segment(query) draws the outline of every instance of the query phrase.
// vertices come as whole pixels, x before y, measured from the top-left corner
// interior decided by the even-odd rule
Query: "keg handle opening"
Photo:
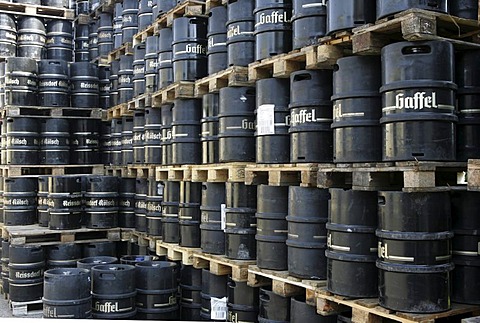
[[[201,25],[205,25],[205,22],[201,20],[194,18],[190,20],[189,23],[190,24]]]
[[[266,302],[270,302],[270,298],[269,295],[263,294],[259,296],[260,300],[261,301]]]
[[[378,196],[378,205],[380,206],[384,206],[386,203],[385,197],[383,196]]]
[[[336,72],[339,70],[339,65],[338,64],[334,64],[333,67],[333,71]]]
[[[303,74],[298,74],[294,75],[293,80],[293,82],[309,80],[313,79],[312,78],[311,74],[307,73],[301,73]]]
[[[436,8],[438,9],[439,7],[439,1],[437,0],[431,0],[427,2],[427,4],[429,7]]]
[[[115,280],[115,275],[111,274],[109,274],[101,273],[99,276],[99,278],[106,280]],[[111,269],[113,268],[108,268]]]
[[[424,153],[412,153],[412,157],[416,158],[417,157],[424,157]]]
[[[407,46],[402,48],[402,54],[405,55],[425,54],[427,54],[431,53],[431,47],[427,45],[421,45],[417,46]]]

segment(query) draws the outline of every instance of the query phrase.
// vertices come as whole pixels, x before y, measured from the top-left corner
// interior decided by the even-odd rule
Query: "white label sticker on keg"
[[[225,231],[226,225],[226,204],[221,204],[221,230]]]
[[[274,109],[275,105],[271,104],[263,104],[258,107],[257,112],[257,135],[270,135],[275,134],[274,113]]]
[[[211,319],[214,320],[226,320],[227,316],[227,299],[226,297],[222,298],[217,298],[211,297]]]

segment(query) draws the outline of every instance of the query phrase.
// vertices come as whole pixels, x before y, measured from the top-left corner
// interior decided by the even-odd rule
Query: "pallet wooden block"
[[[299,185],[305,187],[315,187],[317,182],[317,172],[320,167],[331,167],[331,164],[318,164],[310,163],[302,164],[256,164],[246,167],[245,172],[245,184],[250,185],[267,184],[273,186],[294,186]]]
[[[468,161],[467,172],[468,190],[476,191],[480,191],[480,159],[471,159],[469,160]]]
[[[317,176],[317,186],[320,188],[327,188],[336,187],[340,188],[351,187],[356,190],[374,191],[383,190],[402,190],[406,192],[431,191],[437,191],[448,190],[453,186],[457,186],[458,173],[466,171],[466,163],[462,162],[440,162],[412,161],[410,162],[380,163],[352,164],[348,165],[340,164],[332,168],[319,168]]]
[[[192,165],[191,170],[191,181],[194,182],[245,182],[245,168],[253,163],[233,162],[235,163],[216,164],[204,165]]]
[[[120,237],[120,241],[133,241],[134,239],[134,235],[135,229],[133,228],[121,228]]]
[[[272,290],[274,293],[283,297],[289,297],[302,294],[305,295],[307,304],[314,306],[316,305],[316,291],[317,289],[326,285],[326,280],[314,280],[300,279],[289,275],[288,271],[278,271],[262,269],[252,264],[248,269],[248,279],[247,284],[252,287],[260,287],[272,284]]]
[[[35,225],[11,226],[5,226],[2,237],[9,240],[10,244],[15,245],[29,245],[33,244],[38,245],[52,245],[60,243],[83,242],[115,241],[119,241],[121,238],[120,228],[106,229],[93,229],[83,228],[72,230],[53,230]]]
[[[194,82],[186,81],[179,81],[172,84],[152,94],[152,107],[161,107],[162,104],[171,103],[176,99],[188,99],[195,98],[194,92],[195,84]]]
[[[480,48],[480,45],[471,42],[476,41],[480,32],[478,21],[455,17],[444,13],[423,10],[421,9],[410,9],[393,16],[382,19],[373,24],[363,26],[353,29],[352,46],[353,53],[360,54],[372,54],[376,55],[380,54],[381,48],[390,43],[405,40],[409,41],[430,40],[447,40],[454,44],[457,49],[469,49]]]
[[[215,73],[196,81],[195,84],[195,96],[200,99],[204,94],[218,92],[221,88],[229,86],[252,86],[254,83],[248,80],[248,67],[237,66],[233,66],[222,71]]]
[[[162,166],[156,167],[155,173],[155,177],[157,181],[191,181],[192,177],[192,165],[184,165],[182,166]]]
[[[12,309],[12,315],[16,317],[21,316],[25,316],[42,314],[43,312],[43,301],[41,300],[34,300],[36,301],[20,302],[9,301],[10,308]]]
[[[352,309],[352,322],[359,323],[371,323],[382,322],[383,319],[389,319],[397,322],[410,323],[433,323],[436,319],[454,317],[464,314],[476,313],[480,310],[480,306],[452,303],[452,308],[448,311],[438,313],[424,314],[397,312],[379,306],[378,299],[374,298],[362,299],[348,299],[344,297],[334,295],[329,292],[323,287],[316,289],[317,311],[320,314],[326,314],[342,312],[348,309]]]
[[[87,25],[92,21],[92,17],[90,15],[84,14],[79,14],[75,17],[74,22],[75,23],[79,25]]]
[[[64,107],[52,107],[30,106],[7,106],[3,108],[2,113],[3,117],[25,117],[48,118],[52,117],[59,118],[75,118],[102,119],[103,115],[102,109],[98,108],[86,108]]]
[[[227,0],[206,0],[206,12],[208,13],[210,10],[211,9],[218,6],[226,6],[228,2]]]
[[[224,256],[207,254],[200,252],[196,252],[194,255],[194,260],[193,264],[194,268],[209,268],[210,272],[215,275],[230,275],[234,281],[241,282],[247,281],[248,275],[248,266],[254,264],[256,261],[244,260],[237,260],[229,259]]]
[[[104,175],[104,167],[102,163],[97,165],[0,165],[0,170],[3,177],[13,177],[27,175],[35,176],[36,175],[58,175],[81,174],[89,174]]]

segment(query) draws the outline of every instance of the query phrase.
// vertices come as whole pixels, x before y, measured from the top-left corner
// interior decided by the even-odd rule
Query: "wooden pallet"
[[[209,268],[210,272],[215,275],[227,275],[231,276],[234,281],[241,282],[247,281],[248,277],[248,266],[255,264],[255,261],[243,260],[235,260],[229,259],[224,256],[207,254],[200,252],[195,252],[193,256],[194,260],[193,267],[198,269],[203,268]]]
[[[287,78],[295,71],[307,69],[332,69],[337,60],[344,56],[344,49],[330,45],[312,45],[299,50],[295,50],[287,54],[281,54],[255,62],[249,64],[248,69],[248,79],[251,81],[255,81],[261,79],[274,77],[283,78]]]
[[[227,6],[228,0],[206,0],[206,10],[207,14],[212,8],[219,6]]]
[[[352,31],[348,30],[343,30],[345,31],[340,31],[328,36],[323,37],[318,40],[322,44],[336,46],[340,46],[345,48],[350,49],[352,45]]]
[[[77,14],[74,20],[74,24],[81,25],[88,25],[93,20],[91,16],[86,14]]]
[[[103,1],[104,0],[100,1],[100,4],[91,14],[92,17],[98,17],[100,13],[113,13],[115,5],[116,2],[120,2],[122,1],[114,0],[107,0]]]
[[[154,165],[127,165],[128,173],[132,175],[127,177],[146,178],[155,178],[156,174],[156,166]]]
[[[222,88],[229,86],[251,86],[255,84],[248,80],[248,68],[239,66],[233,66],[224,70],[210,75],[195,82],[195,96],[200,99],[204,94],[218,92]]]
[[[155,33],[155,22],[153,23],[143,30],[139,32],[133,36],[133,47],[141,43],[145,43],[147,38],[148,37],[153,36]]]
[[[146,93],[136,97],[130,101],[128,103],[128,107],[126,108],[130,111],[137,110],[143,110],[147,107],[151,107],[152,105],[152,97],[151,93]]]
[[[133,55],[133,50],[132,43],[125,43],[120,47],[115,49],[108,54],[108,63],[110,63],[115,60],[119,60],[122,55]]]
[[[121,228],[120,237],[120,241],[126,241],[135,242],[135,238],[134,235],[135,229],[133,228]]]
[[[41,300],[34,300],[36,301],[21,302],[17,302],[9,301],[9,305],[12,311],[12,315],[16,317],[21,316],[34,316],[41,315],[43,312],[43,301]]]
[[[129,240],[129,241],[137,244],[141,247],[145,247],[149,249],[150,250],[156,251],[157,249],[157,241],[160,241],[160,238],[158,237],[151,236],[143,232],[139,232],[134,230],[132,231],[131,232],[131,236]]]
[[[101,119],[104,115],[104,111],[99,108],[87,108],[65,107],[52,107],[30,106],[5,106],[2,111],[3,117],[20,117],[18,116],[27,117],[32,116],[37,118],[76,118]]]
[[[195,82],[185,81],[178,81],[152,94],[152,107],[159,107],[164,104],[168,103],[172,103],[176,99],[188,99],[195,98],[194,92],[195,86]]]
[[[96,64],[100,66],[109,66],[110,64],[108,60],[108,56],[106,55],[102,56],[99,56],[92,60],[91,59],[91,63]]]
[[[247,284],[252,287],[258,287],[272,285],[272,291],[277,294],[283,297],[291,297],[291,296],[304,294],[306,297],[306,303],[313,306],[316,306],[316,291],[317,289],[326,285],[326,280],[304,280],[293,277],[288,274],[288,271],[277,271],[261,269],[254,265],[248,267],[248,279]]]
[[[192,181],[192,165],[183,165],[181,166],[160,166],[156,167],[155,171],[155,175],[156,181]]]
[[[9,240],[11,245],[52,245],[61,243],[84,242],[115,241],[119,241],[121,236],[119,228],[105,229],[96,229],[82,228],[74,230],[53,230],[39,226],[37,223],[33,225],[11,226],[6,226],[2,237]]]
[[[480,159],[470,159],[469,161],[468,159],[467,170],[467,182],[468,190],[475,191],[480,191]]]
[[[57,175],[80,174],[95,174],[100,175],[104,174],[104,164],[96,164],[94,165],[0,165],[1,173],[3,177],[13,177],[27,175],[33,176],[38,175]]]
[[[453,186],[457,186],[459,184],[459,174],[463,174],[466,170],[466,162],[439,162],[417,161],[354,164],[338,164],[332,168],[319,168],[317,176],[317,186],[320,188],[329,188],[333,187],[344,188],[350,187],[355,190],[373,191],[384,190],[402,190],[406,192],[425,191],[439,191],[448,190]]]
[[[241,162],[235,162],[231,163],[220,164],[198,165],[191,165],[191,181],[194,182],[245,182],[245,168],[249,166],[253,165],[253,163]]]
[[[181,261],[185,265],[194,265],[194,253],[202,250],[198,248],[190,248],[182,247],[177,244],[166,243],[160,240],[156,240],[156,254],[159,256],[166,256],[169,260],[174,261]]]
[[[323,164],[307,163],[305,164],[253,164],[245,168],[245,184],[250,185],[267,184],[273,186],[294,186],[299,185],[305,187],[313,187],[317,186],[317,173],[320,168],[330,167],[334,164]]]
[[[172,27],[173,20],[179,17],[186,16],[205,16],[205,1],[193,0],[186,0],[167,12],[159,18],[158,18],[154,24],[154,33],[158,34],[159,30],[168,27]]]
[[[122,103],[118,105],[110,108],[109,108],[106,115],[107,121],[108,121],[112,119],[122,118],[124,116],[133,116],[133,110],[130,110],[128,104],[126,103]]]
[[[383,308],[378,303],[378,299],[374,298],[360,299],[353,300],[338,296],[332,295],[323,287],[316,290],[317,313],[324,315],[336,313],[340,311],[348,310],[352,310],[352,322],[375,323],[380,322],[384,319],[392,320],[396,322],[409,323],[432,323],[441,318],[457,318],[458,322],[460,320],[459,315],[471,314],[478,315],[480,308],[479,306],[453,303],[451,310],[439,313],[427,314],[417,314],[397,312]]]
[[[402,40],[412,41],[429,40],[447,40],[455,45],[456,49],[479,49],[480,45],[472,42],[478,42],[478,37],[480,30],[478,21],[455,17],[448,14],[418,9],[410,9],[396,15],[378,21],[373,26],[372,24],[353,29],[352,44],[353,53],[360,54],[380,54],[381,48],[390,43]]]
[[[126,166],[105,166],[105,170],[104,175],[110,176],[123,177],[135,177]]]
[[[57,19],[74,20],[75,16],[74,10],[70,9],[56,7],[37,5],[21,3],[15,3],[0,1],[0,12],[13,15],[22,15],[39,17],[53,19]]]

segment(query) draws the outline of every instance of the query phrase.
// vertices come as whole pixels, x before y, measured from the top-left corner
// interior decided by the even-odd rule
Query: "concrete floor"
[[[13,318],[12,311],[10,308],[8,300],[7,301],[2,293],[0,296],[0,318]],[[40,314],[33,314],[26,316],[22,316],[25,318],[42,318],[42,314],[38,313]]]
[[[0,297],[0,317],[4,318],[9,317],[13,317],[12,312],[9,307],[8,300],[5,299],[4,294],[1,294]]]

